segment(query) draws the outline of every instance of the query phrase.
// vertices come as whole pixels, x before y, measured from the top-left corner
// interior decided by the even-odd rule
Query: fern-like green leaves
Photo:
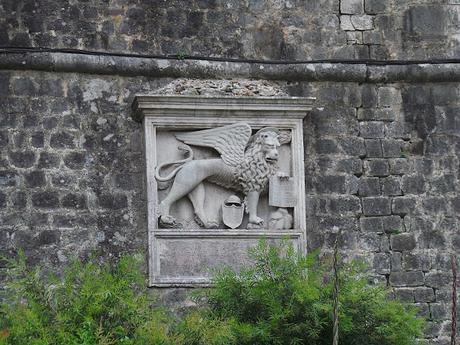
[[[286,242],[277,247],[262,240],[250,253],[252,264],[246,266],[238,273],[226,267],[215,273],[213,288],[198,291],[194,297],[198,307],[180,319],[163,309],[153,308],[140,267],[142,263],[137,256],[122,257],[116,265],[100,264],[94,259],[83,264],[77,260],[71,261],[60,276],[27,266],[24,254],[13,260],[7,259],[7,283],[0,306],[0,345],[259,345],[332,345],[333,283],[331,261],[326,255],[320,259],[318,253],[301,256]],[[339,266],[339,345],[415,345],[417,338],[422,336],[423,321],[416,316],[416,310],[391,298],[390,290],[383,286],[369,284],[370,279],[364,266],[357,261]]]

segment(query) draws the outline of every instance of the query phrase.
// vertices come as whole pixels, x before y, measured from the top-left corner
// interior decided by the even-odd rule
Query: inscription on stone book
[[[296,207],[295,181],[294,179],[288,176],[284,176],[274,176],[270,178],[269,183],[269,202],[270,206],[282,207],[283,208],[292,207]]]

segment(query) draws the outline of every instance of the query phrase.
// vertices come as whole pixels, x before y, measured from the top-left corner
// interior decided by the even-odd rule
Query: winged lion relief
[[[279,170],[278,164],[279,154],[279,148],[282,144],[289,143],[291,139],[291,131],[282,131],[273,127],[265,127],[254,133],[249,124],[242,122],[216,128],[174,134],[181,143],[177,148],[185,154],[183,159],[162,163],[155,168],[155,177],[158,182],[164,182],[171,181],[171,186],[169,191],[158,207],[158,222],[161,227],[172,228],[181,227],[181,223],[170,214],[171,206],[180,199],[186,197],[190,200],[193,207],[196,223],[205,228],[219,228],[219,222],[209,217],[206,213],[205,207],[206,191],[203,181],[210,182],[230,190],[243,194],[245,211],[248,215],[248,229],[265,227],[264,220],[258,216],[258,206],[260,195],[267,190],[268,181],[274,176],[282,178],[290,177]],[[191,146],[205,147],[215,149],[219,154],[221,158],[194,159],[194,153]],[[163,169],[174,167],[168,174],[162,175]]]

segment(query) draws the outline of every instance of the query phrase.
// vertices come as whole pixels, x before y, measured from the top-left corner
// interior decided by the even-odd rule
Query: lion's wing
[[[250,126],[246,123],[241,122],[234,124],[216,128],[197,131],[184,133],[179,133],[175,135],[177,139],[187,144],[214,148],[216,150],[220,153],[222,158],[225,163],[231,166],[236,166],[244,158],[244,152],[252,131]]]

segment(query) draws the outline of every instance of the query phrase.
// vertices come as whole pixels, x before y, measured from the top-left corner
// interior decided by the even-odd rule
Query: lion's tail
[[[190,154],[186,158],[181,160],[170,162],[163,163],[156,167],[155,172],[155,177],[157,181],[161,182],[165,182],[170,180],[175,177],[175,176],[178,172],[183,166],[183,164],[193,159],[193,151],[189,146],[185,145],[181,145],[177,147],[179,150],[184,151],[184,154]],[[161,169],[162,169],[167,166],[174,165],[176,165],[179,164],[181,165],[174,169],[171,173],[166,176],[161,177],[160,173]]]

